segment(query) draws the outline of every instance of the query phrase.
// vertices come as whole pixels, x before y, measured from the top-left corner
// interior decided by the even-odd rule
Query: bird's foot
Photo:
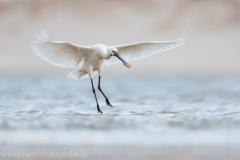
[[[98,104],[97,107],[98,113],[102,113],[101,114],[103,113],[100,109]]]
[[[98,108],[98,113],[102,113],[100,114],[104,113],[99,109]]]
[[[107,105],[113,107],[110,103],[107,97],[106,100]]]

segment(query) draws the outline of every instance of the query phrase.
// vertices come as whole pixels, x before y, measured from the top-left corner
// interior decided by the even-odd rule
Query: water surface
[[[102,89],[107,96],[114,107],[112,108],[106,105],[104,98],[97,89],[97,77],[94,81],[101,110],[104,114],[98,114],[96,108],[95,100],[91,88],[91,84],[89,79],[76,81],[68,78],[64,75],[41,76],[5,75],[0,75],[0,144],[82,144],[119,145],[134,144],[156,146],[220,145],[221,146],[240,146],[240,78],[234,78],[183,77],[169,77],[133,76],[126,79],[119,76],[103,76],[102,81]]]

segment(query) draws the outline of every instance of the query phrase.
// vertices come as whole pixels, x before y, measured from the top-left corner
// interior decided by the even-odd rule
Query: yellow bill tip
[[[129,64],[125,66],[129,67],[127,68],[130,68],[132,66]]]

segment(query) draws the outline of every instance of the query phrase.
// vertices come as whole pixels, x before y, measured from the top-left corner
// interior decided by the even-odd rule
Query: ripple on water
[[[97,114],[95,101],[88,81],[70,81],[72,80],[56,77],[50,77],[38,78],[38,80],[29,80],[25,82],[24,78],[18,77],[19,81],[12,83],[8,83],[13,81],[10,76],[9,82],[6,77],[0,79],[1,86],[0,109],[0,135],[7,138],[0,140],[0,142],[12,140],[6,136],[12,131],[17,132],[27,132],[26,136],[34,135],[37,132],[44,132],[44,134],[38,134],[38,138],[42,140],[47,137],[49,131],[56,131],[55,136],[65,133],[73,136],[68,137],[68,141],[78,141],[75,138],[81,135],[85,140],[91,141],[90,135],[100,137],[107,142],[111,137],[113,142],[120,143],[115,136],[119,134],[122,139],[128,137],[132,140],[139,141],[147,140],[151,137],[154,142],[172,141],[174,137],[177,143],[183,139],[182,143],[201,142],[207,143],[207,140],[214,139],[214,142],[237,142],[235,135],[240,135],[240,102],[239,98],[240,92],[240,81],[234,79],[230,80],[218,79],[207,79],[203,80],[195,79],[186,79],[176,78],[172,79],[160,78],[151,80],[151,83],[146,83],[147,79],[130,79],[126,82],[120,78],[116,80],[106,79],[102,87],[106,93],[114,107],[108,107],[103,96],[97,92],[99,103],[103,114]],[[138,91],[136,86],[141,85],[143,92]],[[226,136],[227,131],[231,132],[231,136]],[[118,84],[125,83],[126,88]],[[19,141],[22,137],[18,137],[16,133],[16,137]],[[131,96],[125,94],[128,90]],[[57,141],[62,141],[66,138],[61,138]],[[199,133],[199,137],[194,136]],[[175,138],[180,136],[179,140]],[[31,141],[37,141],[32,138]],[[185,139],[184,135],[188,135]]]

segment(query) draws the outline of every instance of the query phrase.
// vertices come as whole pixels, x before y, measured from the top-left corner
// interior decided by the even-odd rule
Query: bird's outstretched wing
[[[36,38],[39,40],[34,42],[31,46],[36,55],[40,56],[41,57],[45,60],[55,65],[66,68],[71,68],[76,67],[82,63],[80,62],[83,62],[86,55],[91,49],[88,47],[81,46],[73,44],[67,42],[51,41],[49,39],[47,35],[46,31],[42,31],[38,34],[36,34]]]
[[[183,44],[186,40],[186,35],[183,34],[179,39],[172,41],[160,41],[144,42],[131,44],[115,46],[113,47],[117,48],[120,55],[123,59],[129,62],[130,61],[138,60],[139,59],[161,52],[174,48]],[[104,63],[106,65],[110,65],[122,62],[120,61],[116,57],[112,57],[108,60],[105,60]]]

